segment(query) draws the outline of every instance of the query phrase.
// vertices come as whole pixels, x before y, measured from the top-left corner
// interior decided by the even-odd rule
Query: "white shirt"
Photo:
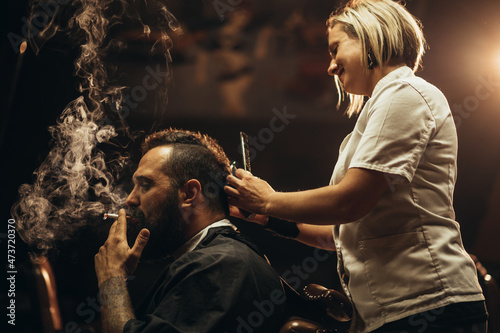
[[[227,219],[223,219],[218,221],[211,224],[200,231],[180,247],[172,254],[173,258],[177,259],[184,254],[190,252],[195,249],[198,244],[204,239],[208,232],[212,228],[225,226],[229,226],[236,230],[238,229]]]
[[[387,323],[451,303],[484,300],[477,279],[475,266],[464,249],[452,202],[456,173],[457,138],[455,126],[449,106],[444,96],[436,87],[415,76],[410,68],[404,66],[393,71],[380,80],[360,114],[352,133],[347,136],[340,147],[339,158],[332,175],[331,184],[338,184],[349,168],[357,167],[383,172],[390,186],[372,211],[358,221],[334,227],[334,238],[336,242],[338,259],[338,269],[344,289],[353,302],[356,309],[351,325],[352,332],[369,332]]]

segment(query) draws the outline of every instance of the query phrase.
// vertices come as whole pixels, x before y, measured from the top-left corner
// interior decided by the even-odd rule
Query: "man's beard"
[[[147,228],[150,232],[150,236],[141,256],[141,261],[150,262],[160,260],[165,258],[171,254],[186,241],[186,225],[183,220],[178,204],[178,194],[176,188],[170,188],[164,203],[164,209],[159,217],[150,219],[146,219],[141,210],[135,207],[127,208],[127,214],[131,216],[127,223],[127,237],[130,248],[132,247],[139,233],[143,228]]]

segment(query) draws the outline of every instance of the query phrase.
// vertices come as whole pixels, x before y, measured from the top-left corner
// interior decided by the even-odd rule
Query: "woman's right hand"
[[[271,198],[275,193],[274,189],[265,181],[259,178],[254,176],[249,172],[242,169],[237,169],[233,175],[227,175],[227,184],[224,188],[225,192],[229,195],[228,201],[229,205],[236,206],[243,210],[253,213],[267,215],[267,211]]]

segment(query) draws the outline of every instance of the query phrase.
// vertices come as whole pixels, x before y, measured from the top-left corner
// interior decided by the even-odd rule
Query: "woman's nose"
[[[334,76],[336,74],[338,66],[334,59],[332,59],[328,68],[327,71],[330,76]]]

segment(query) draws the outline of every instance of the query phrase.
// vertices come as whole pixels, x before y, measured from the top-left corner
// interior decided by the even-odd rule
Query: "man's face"
[[[133,179],[135,185],[126,202],[129,207],[128,212],[133,218],[127,224],[127,235],[130,246],[132,246],[140,230],[146,227],[150,232],[150,238],[142,254],[142,260],[150,260],[163,258],[172,252],[186,241],[186,227],[179,209],[179,197],[177,189],[172,184],[172,180],[163,171],[164,166],[172,151],[171,147],[162,146],[151,149],[143,156],[135,173]]]

